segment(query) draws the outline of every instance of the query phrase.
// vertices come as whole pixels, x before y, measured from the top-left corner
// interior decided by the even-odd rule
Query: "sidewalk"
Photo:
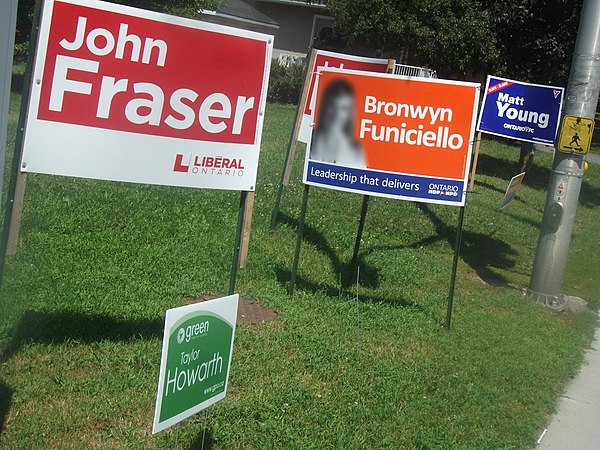
[[[590,152],[585,156],[585,160],[586,160],[591,164],[600,164],[600,155],[595,153]],[[547,153],[553,153],[554,149],[550,146],[545,145],[541,144],[534,144],[534,151],[537,151]]]
[[[567,385],[564,395],[559,399],[557,412],[553,417],[536,449],[551,449],[558,450],[567,449],[588,450],[600,450],[600,327],[596,332],[592,348],[586,352],[586,361],[582,367],[580,373]]]

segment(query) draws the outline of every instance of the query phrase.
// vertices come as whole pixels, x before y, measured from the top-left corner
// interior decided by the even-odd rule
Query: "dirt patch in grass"
[[[237,321],[238,324],[257,325],[278,319],[279,313],[272,309],[268,308],[253,300],[240,296],[238,308]],[[186,301],[189,304],[199,303],[221,297],[221,295],[206,295],[199,298],[187,298]]]

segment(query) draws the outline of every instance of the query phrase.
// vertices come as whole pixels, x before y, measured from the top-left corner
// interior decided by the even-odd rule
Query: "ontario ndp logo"
[[[177,154],[174,162],[173,171],[178,173],[221,176],[238,177],[243,177],[245,168],[242,158],[231,158],[219,156],[208,156],[190,155],[187,157],[182,154]]]
[[[430,183],[429,185],[428,194],[433,195],[445,196],[454,197],[459,197],[460,194],[459,187],[455,185],[451,185],[438,183]]]

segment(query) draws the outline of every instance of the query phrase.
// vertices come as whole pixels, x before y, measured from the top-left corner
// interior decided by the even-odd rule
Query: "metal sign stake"
[[[360,246],[366,218],[370,196],[368,195],[364,195],[362,204],[358,230],[355,243],[353,256],[350,265],[351,272],[350,277],[357,271],[358,253],[359,255]]]
[[[295,287],[296,278],[303,235],[304,226],[307,207],[309,190],[310,186],[307,184],[305,184],[299,221],[297,238],[294,256],[294,259],[291,277],[289,289],[289,296],[293,295]]]
[[[456,234],[453,263],[450,287],[448,298],[446,321],[445,325],[448,331],[450,330],[453,305],[455,290],[457,272],[462,238],[465,209],[465,205],[460,207]]]

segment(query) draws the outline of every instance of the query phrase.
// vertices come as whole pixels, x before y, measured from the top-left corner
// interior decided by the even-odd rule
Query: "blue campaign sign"
[[[483,104],[477,128],[478,131],[514,139],[536,143],[553,144],[555,139],[560,119],[564,88],[526,83],[498,77],[488,76]]]

